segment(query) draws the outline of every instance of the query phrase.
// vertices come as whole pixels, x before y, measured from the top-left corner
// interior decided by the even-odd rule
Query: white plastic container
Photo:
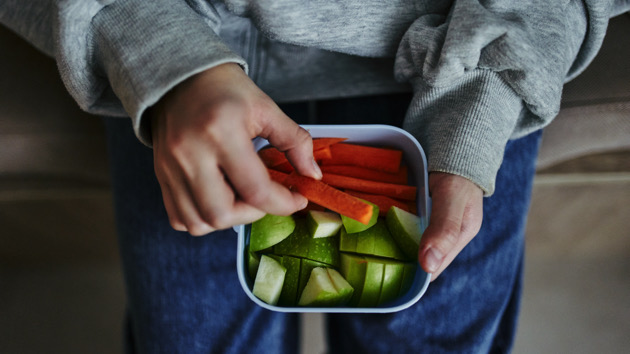
[[[343,137],[349,139],[345,142],[377,146],[383,146],[401,149],[410,174],[410,179],[418,188],[417,205],[418,215],[423,219],[423,230],[428,224],[430,209],[430,199],[428,193],[428,178],[426,157],[421,147],[415,138],[405,131],[397,127],[386,125],[303,125],[310,133],[313,138],[322,137]],[[250,225],[239,225],[234,228],[238,234],[237,269],[239,280],[245,292],[252,301],[267,309],[280,312],[357,313],[386,313],[400,311],[416,303],[425,293],[430,281],[430,276],[419,265],[413,283],[408,293],[392,303],[378,307],[286,307],[270,305],[260,300],[252,294],[253,280],[247,275],[246,253],[249,236]],[[257,151],[269,143],[263,139],[255,139],[254,144]]]

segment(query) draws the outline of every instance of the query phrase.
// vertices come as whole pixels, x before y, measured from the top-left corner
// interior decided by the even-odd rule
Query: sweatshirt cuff
[[[409,108],[405,122],[405,129],[417,138],[427,153],[428,167],[430,172],[444,172],[459,175],[472,181],[482,189],[486,197],[494,194],[496,174],[502,162],[505,146],[511,135],[524,107],[521,99],[499,76],[496,72],[478,69],[465,74],[463,78],[453,85],[446,87],[433,87],[428,85],[420,78],[413,79],[414,97]]]
[[[179,1],[154,0],[150,1],[137,0],[117,1],[101,10],[92,21],[94,57],[108,79],[110,87],[104,90],[102,97],[111,97],[112,93],[120,100],[126,112],[132,118],[134,130],[139,139],[146,145],[151,145],[150,124],[143,119],[143,113],[173,87],[195,74],[224,63],[237,63],[246,71],[247,67],[245,60],[230,50],[202,17],[183,2]]]

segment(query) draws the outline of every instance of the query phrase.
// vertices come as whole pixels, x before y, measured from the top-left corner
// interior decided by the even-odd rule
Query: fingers
[[[432,280],[438,277],[441,273],[453,260],[456,256],[474,237],[480,229],[482,216],[483,193],[477,186],[465,178],[454,175],[442,173],[432,173],[430,177],[430,184],[433,201],[430,223],[423,235],[419,251],[419,261],[424,270],[432,274]]]
[[[229,146],[225,149],[231,155],[223,158],[222,167],[232,186],[237,193],[239,198],[248,204],[266,212],[277,215],[288,215],[305,207],[307,203],[307,199],[297,193],[293,193],[283,186],[274,182],[270,179],[265,166],[260,160],[255,152],[249,139],[246,137],[236,138],[230,140]]]
[[[308,176],[317,179],[322,179],[322,173],[319,167],[315,162],[313,158],[313,145],[311,136],[308,132],[297,124],[278,109],[276,113],[270,119],[266,119],[261,136],[265,138],[275,147],[286,154],[287,158],[301,175]]]

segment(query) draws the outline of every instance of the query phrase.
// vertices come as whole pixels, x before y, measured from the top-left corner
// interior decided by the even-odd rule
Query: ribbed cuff
[[[495,72],[484,70],[476,70],[468,73],[456,84],[446,87],[430,87],[419,78],[412,81],[415,93],[405,121],[405,129],[415,136],[426,151],[429,171],[437,171],[450,173],[462,176],[476,183],[484,192],[485,197],[494,193],[496,174],[502,162],[505,146],[513,131],[523,108],[522,100]]]
[[[101,10],[92,22],[95,44],[95,57],[103,68],[114,93],[121,101],[126,111],[132,117],[134,129],[139,139],[148,146],[152,143],[148,125],[141,120],[146,109],[155,103],[172,88],[190,76],[221,64],[231,62],[236,63],[246,69],[245,61],[229,49],[212,30],[203,19],[182,1],[154,0],[150,1],[136,0],[117,1]]]

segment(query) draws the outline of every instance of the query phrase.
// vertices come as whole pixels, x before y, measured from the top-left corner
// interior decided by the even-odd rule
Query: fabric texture
[[[0,15],[1,21],[56,57],[65,84],[83,109],[98,114],[117,116],[131,115],[137,136],[148,145],[151,140],[146,125],[142,121],[143,113],[171,88],[191,75],[225,62],[251,66],[252,76],[264,90],[273,92],[273,98],[282,102],[298,99],[317,99],[397,92],[411,85],[417,95],[417,105],[413,104],[406,127],[416,132],[427,152],[430,170],[447,171],[470,178],[490,196],[494,191],[494,178],[501,161],[504,142],[547,125],[558,113],[562,84],[582,71],[597,53],[605,33],[609,17],[630,8],[629,1],[571,1],[550,4],[544,1],[523,3],[511,0],[479,1],[422,1],[400,0],[389,2],[352,0],[333,2],[322,0],[305,2],[262,0],[187,1],[95,0],[40,1],[26,4],[18,0],[3,0]],[[460,111],[428,116],[422,109],[431,100],[441,101],[447,91],[465,102],[483,98],[487,109]],[[482,75],[486,88],[508,86],[510,90],[467,91],[468,84]],[[316,53],[337,53],[309,63],[308,67],[295,64],[299,58],[318,56]],[[448,131],[448,149],[426,124]],[[467,131],[453,129],[453,119],[466,122]],[[524,102],[518,116],[513,116],[517,98]],[[483,164],[466,164],[461,162],[482,160]],[[368,81],[360,78],[365,72],[371,73]]]

